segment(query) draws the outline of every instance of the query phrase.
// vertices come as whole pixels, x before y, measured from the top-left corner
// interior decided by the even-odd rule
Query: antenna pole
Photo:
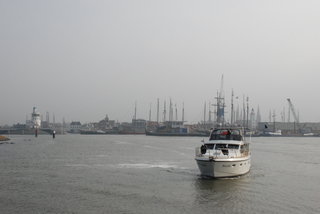
[[[157,125],[159,122],[159,97],[157,100]]]
[[[233,119],[234,113],[234,107],[233,103],[234,93],[232,88],[231,102],[231,119],[230,123],[231,121],[231,126],[232,126],[234,122],[233,123],[234,117]]]
[[[135,105],[134,114],[134,120],[138,119],[137,118],[137,101],[135,101]]]
[[[183,102],[182,115],[182,122],[184,122],[184,104]]]

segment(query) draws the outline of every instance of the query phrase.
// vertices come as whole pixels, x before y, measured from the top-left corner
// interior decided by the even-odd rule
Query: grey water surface
[[[201,178],[194,157],[194,147],[201,145],[202,138],[196,137],[159,137],[135,135],[58,135],[54,140],[48,135],[42,135],[37,138],[33,136],[21,135],[23,136],[10,136],[12,144],[0,144],[0,213],[156,213],[288,213],[320,213],[320,138],[313,137],[299,138],[270,137],[262,138],[252,138],[251,150],[252,154],[252,167],[250,173],[241,177],[229,179],[209,179]]]

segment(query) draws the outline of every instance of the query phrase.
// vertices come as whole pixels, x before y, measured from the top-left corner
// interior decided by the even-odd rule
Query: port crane
[[[294,122],[297,124],[299,132],[301,132],[299,124],[299,119],[297,115],[293,104],[292,103],[290,98],[287,98],[288,104],[289,104],[289,108],[290,108],[294,118]]]

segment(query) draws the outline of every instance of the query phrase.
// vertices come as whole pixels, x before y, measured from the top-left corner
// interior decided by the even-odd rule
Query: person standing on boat
[[[56,133],[54,129],[52,134],[53,140],[55,137],[55,135]]]

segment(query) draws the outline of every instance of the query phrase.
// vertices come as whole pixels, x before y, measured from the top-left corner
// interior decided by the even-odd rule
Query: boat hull
[[[202,176],[206,176],[216,178],[236,177],[237,176],[243,175],[249,172],[250,170],[251,165],[250,161],[250,157],[247,158],[239,160],[231,159],[233,160],[223,160],[219,159],[219,160],[212,159],[196,158],[197,164],[200,170]]]

